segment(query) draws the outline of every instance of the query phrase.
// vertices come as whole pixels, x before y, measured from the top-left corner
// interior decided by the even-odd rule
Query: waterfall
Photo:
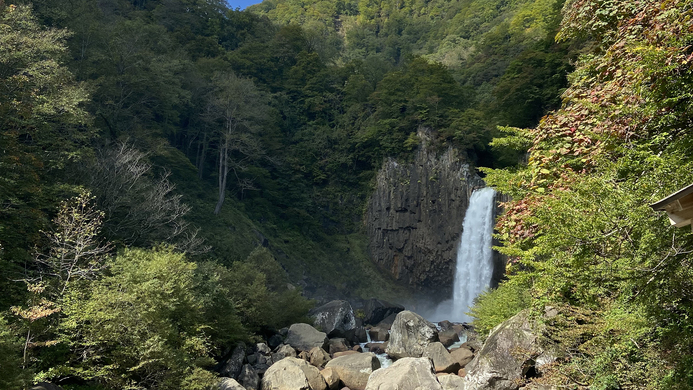
[[[472,319],[466,313],[473,304],[474,299],[489,286],[493,271],[492,235],[494,222],[493,218],[494,198],[495,191],[488,187],[474,191],[470,199],[463,223],[461,239],[458,248],[456,260],[456,271],[454,283],[454,291],[452,303],[451,321],[468,322]]]

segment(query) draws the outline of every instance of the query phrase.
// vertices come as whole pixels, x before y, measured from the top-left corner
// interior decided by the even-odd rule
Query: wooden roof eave
[[[693,184],[688,186],[650,205],[651,208],[657,211],[667,211],[666,206],[671,203],[690,194],[693,194]]]

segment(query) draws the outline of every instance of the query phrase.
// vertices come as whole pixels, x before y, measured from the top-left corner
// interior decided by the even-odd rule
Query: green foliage
[[[67,31],[42,27],[35,20],[29,6],[10,6],[0,5],[0,148],[3,152],[0,156],[0,202],[4,205],[0,210],[0,244],[5,249],[5,260],[21,263],[29,259],[29,247],[37,244],[40,238],[39,229],[44,228],[49,220],[43,211],[65,190],[58,185],[63,182],[61,170],[70,161],[76,161],[88,151],[83,145],[93,137],[93,131],[83,128],[89,121],[89,116],[81,106],[89,98],[84,86],[76,82],[72,74],[63,61],[67,51],[65,41],[69,35]]]
[[[4,317],[0,315],[0,368],[0,387],[9,390],[18,390],[25,389],[28,382],[27,372],[22,369],[22,340],[17,336]]]
[[[513,197],[498,225],[499,235],[505,246],[500,250],[510,256],[509,282],[529,281],[533,307],[543,309],[544,305],[567,307],[579,321],[565,321],[549,331],[549,337],[562,346],[568,356],[557,371],[590,388],[690,388],[692,384],[689,365],[692,335],[688,319],[693,311],[690,264],[693,238],[689,231],[670,227],[666,217],[647,205],[693,182],[692,140],[690,130],[690,86],[693,81],[689,53],[691,9],[687,2],[608,3],[584,1],[570,3],[561,37],[588,34],[596,40],[594,52],[583,55],[570,79],[571,85],[563,95],[564,107],[542,119],[538,127],[526,130],[514,129],[515,137],[493,143],[500,146],[519,146],[531,139],[527,166],[504,170],[488,170],[487,181]],[[566,379],[556,375],[555,384],[567,384]]]
[[[77,376],[101,382],[112,388],[124,388],[137,389],[152,388],[171,389],[180,388],[185,379],[199,372],[193,369],[208,364],[209,343],[203,318],[202,305],[193,288],[195,264],[186,261],[182,255],[173,253],[170,249],[163,248],[151,251],[136,249],[124,250],[111,262],[108,274],[82,289],[71,289],[64,299],[63,310],[65,318],[61,323],[63,342],[69,345],[74,354],[69,366],[63,369]]]
[[[484,339],[494,327],[518,313],[522,310],[530,307],[531,301],[531,297],[529,291],[530,284],[526,282],[518,282],[514,280],[510,282],[506,281],[501,283],[496,289],[486,291],[480,294],[476,299],[474,305],[471,309],[470,314],[474,318],[473,323],[476,332]]]

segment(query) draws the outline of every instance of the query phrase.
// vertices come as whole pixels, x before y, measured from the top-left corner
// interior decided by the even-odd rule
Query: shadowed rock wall
[[[450,148],[442,154],[431,151],[426,142],[427,135],[420,131],[419,135],[424,141],[412,163],[402,164],[392,159],[386,161],[377,176],[376,188],[369,202],[366,217],[366,222],[369,239],[369,253],[374,262],[382,269],[392,275],[395,279],[419,292],[439,295],[442,300],[451,294],[455,270],[455,257],[465,213],[473,190],[484,186],[484,182],[469,166],[455,149]]]

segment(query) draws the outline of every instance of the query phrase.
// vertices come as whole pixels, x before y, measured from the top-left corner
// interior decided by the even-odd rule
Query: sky
[[[227,0],[227,4],[228,4],[230,8],[235,9],[240,6],[240,9],[245,9],[247,6],[259,3],[262,1],[260,0]]]

